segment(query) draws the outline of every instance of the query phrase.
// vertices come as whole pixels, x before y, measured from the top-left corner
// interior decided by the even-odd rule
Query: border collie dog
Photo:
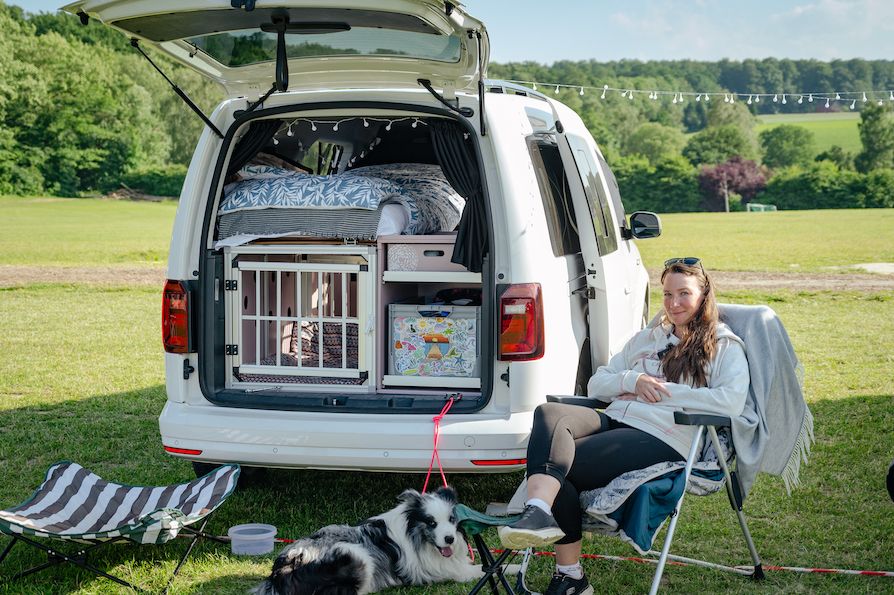
[[[445,581],[465,582],[481,578],[484,571],[469,560],[465,539],[458,530],[454,509],[456,494],[452,488],[443,487],[433,493],[421,494],[414,490],[406,490],[398,498],[399,504],[391,510],[362,522],[358,526],[336,525],[326,526],[310,536],[299,540],[285,548],[275,560],[271,574],[254,592],[266,595],[361,595],[400,585],[420,585]]]

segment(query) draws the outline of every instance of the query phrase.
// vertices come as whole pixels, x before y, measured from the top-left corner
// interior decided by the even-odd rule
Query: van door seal
[[[481,51],[481,34],[480,30],[474,30],[477,41],[478,75],[479,114],[480,124],[480,132],[481,136],[486,136],[485,123],[485,88],[483,66]]]
[[[130,42],[132,47],[136,48],[146,59],[163,77],[171,86],[175,92],[202,120],[221,140],[225,137],[220,131],[207,117],[195,103],[172,81],[168,77],[153,61],[142,49],[139,45],[139,41],[135,38],[131,38]]]

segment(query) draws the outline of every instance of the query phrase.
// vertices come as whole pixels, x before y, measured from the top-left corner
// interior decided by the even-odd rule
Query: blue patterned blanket
[[[323,237],[374,239],[382,207],[387,204],[401,205],[406,213],[408,222],[401,232],[405,234],[424,234],[453,230],[459,222],[465,202],[449,184],[439,166],[427,164],[388,164],[358,168],[341,174],[318,176],[266,165],[248,165],[240,171],[241,179],[227,186],[218,211],[220,219],[218,240],[239,236],[240,242],[258,238],[293,234]],[[314,210],[329,211],[329,215],[313,215]]]

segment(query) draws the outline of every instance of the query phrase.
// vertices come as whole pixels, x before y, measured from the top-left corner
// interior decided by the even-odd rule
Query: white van
[[[199,471],[209,463],[231,462],[260,467],[424,472],[432,459],[434,416],[453,403],[440,425],[439,457],[446,471],[497,472],[523,468],[534,408],[549,394],[583,394],[589,376],[643,326],[649,307],[648,277],[632,239],[658,236],[661,224],[653,213],[633,213],[628,224],[612,173],[580,117],[565,105],[529,89],[486,79],[488,39],[484,24],[465,13],[459,3],[430,0],[277,0],[79,0],[64,8],[86,22],[94,17],[130,36],[137,49],[150,45],[220,83],[227,95],[208,118],[185,179],[174,226],[163,303],[167,401],[159,420],[164,450],[193,461]]]

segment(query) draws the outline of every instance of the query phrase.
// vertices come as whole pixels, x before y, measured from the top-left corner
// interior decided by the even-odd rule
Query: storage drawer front
[[[480,330],[480,306],[457,306],[407,305],[390,304],[389,309],[389,374],[401,376],[479,378],[480,374],[479,334]]]
[[[420,271],[443,272],[463,272],[468,270],[461,265],[451,262],[454,244],[436,243],[397,243],[387,245],[387,257],[386,266],[388,271]]]

